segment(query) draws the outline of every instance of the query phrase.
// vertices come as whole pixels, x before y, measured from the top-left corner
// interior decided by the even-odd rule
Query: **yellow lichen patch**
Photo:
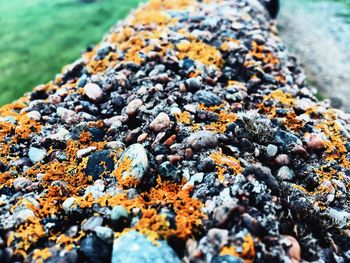
[[[254,58],[264,63],[265,64],[269,64],[274,66],[278,64],[279,64],[279,60],[277,56],[269,50],[263,45],[258,45],[254,40],[252,43],[252,48],[250,52],[250,55]]]
[[[193,5],[196,4],[197,1],[193,0],[174,0],[170,1],[166,0],[151,0],[148,2],[150,3],[146,5],[145,8],[153,10],[180,10],[188,8],[189,5]]]
[[[191,116],[189,112],[185,111],[179,114],[175,114],[176,119],[177,123],[181,124],[185,124],[189,125],[191,121]]]
[[[231,47],[231,46],[236,45],[236,46],[240,45],[240,41],[239,40],[235,40],[235,39],[230,38],[228,39],[224,42],[221,44],[220,49],[225,52],[230,51]]]
[[[49,250],[49,248],[46,248],[42,249],[35,249],[33,252],[33,259],[35,262],[36,263],[42,263],[47,259],[52,256],[52,254]]]
[[[177,55],[179,59],[189,58],[201,63],[207,66],[212,65],[220,68],[223,62],[222,57],[220,51],[213,46],[204,43],[191,37],[187,40],[183,40],[176,45],[178,51],[178,55]]]
[[[239,251],[237,246],[229,246],[223,247],[223,248],[220,253],[220,255],[231,255],[242,258],[243,259],[245,263],[251,263],[254,261],[255,253],[254,242],[253,237],[249,234],[244,237],[243,243],[240,245],[241,249],[240,247]]]
[[[214,161],[215,162],[218,176],[218,179],[222,182],[224,179],[224,173],[228,173],[236,175],[241,173],[243,169],[242,168],[239,161],[235,158],[231,156],[228,156],[224,154],[220,151],[212,153],[210,156]]]
[[[132,24],[136,25],[143,24],[141,25],[155,24],[160,25],[164,25],[170,22],[171,20],[171,16],[165,12],[161,11],[149,10],[142,10],[142,9],[136,11],[134,17],[132,21]]]
[[[116,177],[119,183],[122,187],[135,187],[139,184],[139,180],[136,178],[131,174],[130,174],[132,166],[132,161],[129,157],[125,157],[117,163],[117,167],[113,172],[112,174]]]

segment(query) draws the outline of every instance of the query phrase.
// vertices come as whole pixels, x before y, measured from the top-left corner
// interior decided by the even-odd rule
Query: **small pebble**
[[[103,96],[103,92],[101,88],[96,84],[92,83],[89,83],[84,86],[84,92],[85,94],[91,101],[96,102],[100,101],[101,100]]]
[[[45,158],[47,153],[46,149],[40,148],[32,147],[29,149],[28,156],[29,158],[33,164],[40,162]]]

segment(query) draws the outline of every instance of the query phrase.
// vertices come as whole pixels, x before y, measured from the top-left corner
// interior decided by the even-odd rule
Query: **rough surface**
[[[65,68],[53,81],[39,86],[19,100],[0,109],[0,262],[118,262],[121,255],[136,261],[141,258],[177,262],[297,262],[301,261],[346,262],[350,261],[349,236],[350,209],[349,188],[350,116],[317,100],[305,83],[303,71],[293,57],[289,56],[266,12],[259,2],[252,0],[203,1],[185,0],[166,1],[152,0],[110,31],[99,45],[85,51],[80,59]],[[135,244],[142,248],[131,251]],[[129,242],[130,236],[138,240]]]

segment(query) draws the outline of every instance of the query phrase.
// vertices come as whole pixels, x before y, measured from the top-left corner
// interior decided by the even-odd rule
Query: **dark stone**
[[[238,257],[230,255],[225,255],[221,256],[215,256],[211,261],[211,263],[244,263],[244,261]]]
[[[193,100],[197,102],[202,103],[207,107],[219,105],[221,104],[221,99],[217,95],[213,93],[208,91],[200,90],[195,93],[193,97]]]
[[[302,143],[300,139],[296,136],[293,134],[282,130],[278,130],[275,135],[274,138],[274,143],[279,146],[284,150],[287,150],[289,145],[296,144],[302,145]]]
[[[99,142],[103,141],[105,135],[105,131],[101,129],[92,127],[93,128],[89,128],[89,131],[92,137],[92,142]]]
[[[195,64],[195,61],[191,59],[186,58],[184,59],[183,60],[183,67],[187,70],[191,69]]]
[[[85,260],[88,262],[94,263],[103,262],[110,262],[112,253],[112,244],[104,241],[94,235],[90,235],[83,239],[80,245],[80,250],[84,256]]]
[[[249,165],[243,170],[243,174],[246,175],[252,174],[260,181],[265,182],[266,186],[274,193],[277,193],[279,190],[279,184],[275,177],[273,176],[270,168],[259,165]]]
[[[195,92],[201,89],[202,88],[202,84],[200,82],[197,78],[189,78],[191,79],[187,79],[185,82],[186,88],[187,86],[188,91],[193,92]]]
[[[96,180],[100,178],[102,174],[107,172],[108,173],[113,171],[114,169],[114,162],[113,157],[109,156],[111,152],[108,150],[101,150],[103,151],[98,151],[90,155],[88,160],[86,169],[85,170],[85,174],[88,176],[92,176],[94,180]],[[105,168],[102,164],[101,166],[101,161],[105,163]]]
[[[243,151],[251,153],[254,152],[255,148],[253,143],[249,140],[245,138],[242,138],[240,142],[240,146]]]
[[[168,180],[174,182],[178,182],[180,181],[180,177],[179,179],[177,168],[168,161],[164,162],[159,166],[159,175],[160,175],[162,179]]]
[[[203,172],[210,172],[214,171],[215,167],[215,163],[213,159],[209,157],[207,157],[200,161],[200,162],[197,167],[198,171]]]

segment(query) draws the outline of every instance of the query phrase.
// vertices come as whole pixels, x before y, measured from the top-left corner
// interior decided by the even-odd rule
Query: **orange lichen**
[[[245,263],[251,263],[254,261],[255,255],[254,241],[252,236],[248,233],[244,238],[243,243],[239,246],[242,248],[238,250],[238,246],[227,246],[223,247],[220,253],[220,255],[231,255],[242,258],[243,259]]]
[[[179,114],[175,114],[176,119],[177,123],[181,124],[185,124],[189,125],[191,122],[191,116],[189,112],[185,111]]]
[[[50,248],[46,248],[42,249],[35,249],[33,252],[33,259],[35,262],[36,263],[43,263],[44,261],[52,256],[52,254],[49,249]]]
[[[231,156],[226,155],[222,153],[221,148],[220,150],[211,154],[210,156],[214,161],[215,162],[218,176],[218,179],[222,182],[224,179],[224,173],[228,173],[236,175],[241,173],[243,169],[242,168],[239,161],[235,158]]]

